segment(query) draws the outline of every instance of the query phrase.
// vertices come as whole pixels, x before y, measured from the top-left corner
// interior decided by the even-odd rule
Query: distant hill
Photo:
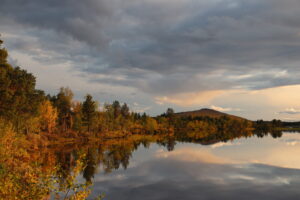
[[[227,116],[231,118],[243,120],[245,120],[245,118],[240,117],[217,111],[212,109],[205,108],[203,109],[192,111],[183,112],[175,113],[175,115],[182,117],[189,117],[187,116],[196,117],[203,117],[207,116],[213,118],[218,118],[223,116]]]

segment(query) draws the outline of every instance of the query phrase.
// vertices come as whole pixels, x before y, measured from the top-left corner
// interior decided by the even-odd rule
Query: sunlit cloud
[[[209,107],[214,110],[222,112],[235,111],[241,111],[241,109],[239,108],[223,107],[212,105]]]
[[[166,96],[160,97],[160,96],[155,98],[157,104],[171,103],[174,104],[182,106],[202,105],[208,103],[213,99],[218,96],[225,92],[224,91],[218,90],[216,91],[209,91],[190,93],[182,93],[170,96]]]
[[[300,114],[300,109],[290,108],[285,109],[284,111],[280,111],[279,114],[292,114],[292,115],[296,114]]]

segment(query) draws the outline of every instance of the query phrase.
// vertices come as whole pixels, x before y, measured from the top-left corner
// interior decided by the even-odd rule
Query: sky
[[[79,101],[88,93],[92,94],[101,104],[115,100],[128,103],[134,111],[155,115],[163,113],[170,106],[177,112],[205,108],[210,108],[244,117],[252,120],[261,119],[269,120],[274,118],[290,121],[300,120],[300,62],[299,58],[300,48],[300,0],[133,0],[87,0],[83,1],[69,0],[1,0],[0,13],[0,31],[2,40],[10,55],[9,60],[13,66],[20,66],[37,76],[37,87],[51,94],[56,94],[61,86],[70,87]]]

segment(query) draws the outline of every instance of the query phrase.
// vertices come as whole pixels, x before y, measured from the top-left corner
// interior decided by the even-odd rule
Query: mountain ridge
[[[202,108],[202,109],[191,111],[187,111],[175,113],[175,115],[179,116],[180,117],[190,117],[188,116],[195,117],[206,117],[219,118],[225,116],[235,119],[246,120],[245,118],[234,115],[229,114],[212,109],[208,108]]]

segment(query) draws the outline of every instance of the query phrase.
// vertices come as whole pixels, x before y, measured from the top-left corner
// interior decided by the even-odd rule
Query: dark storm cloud
[[[173,94],[179,92],[186,92],[240,88],[249,89],[260,89],[300,83],[299,55],[300,51],[300,1],[294,0],[261,0],[245,1],[247,0],[199,1],[189,0],[167,1],[145,0],[141,1],[101,0],[76,1],[72,0],[2,0],[0,10],[0,25],[6,29],[0,30],[7,34],[14,35],[13,39],[7,42],[7,46],[28,53],[40,62],[54,64],[58,62],[71,62],[75,69],[88,74],[87,78],[92,81],[132,87],[154,94]]]
[[[109,17],[111,12],[109,6],[109,4],[104,1],[91,0],[85,1],[63,0],[65,1],[55,0],[47,0],[43,1],[35,0],[2,0],[0,10],[1,16],[13,19],[22,24],[40,28],[43,29],[53,30],[59,33],[64,33],[71,36],[80,41],[84,41],[91,45],[96,43],[98,46],[106,44],[105,37],[103,34],[105,19]]]

